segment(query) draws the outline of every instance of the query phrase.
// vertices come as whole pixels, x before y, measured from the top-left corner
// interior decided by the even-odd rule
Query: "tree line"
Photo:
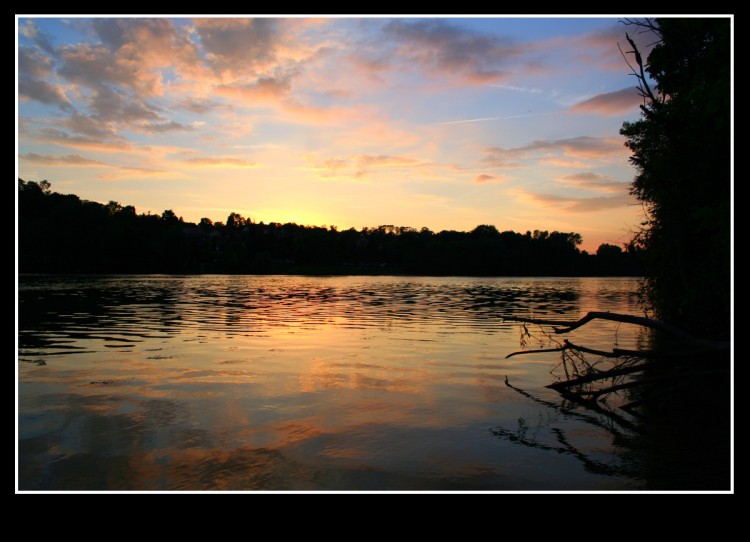
[[[602,244],[594,255],[580,250],[581,234],[552,231],[501,232],[493,225],[480,225],[468,232],[444,230],[436,233],[428,229],[388,225],[342,230],[332,227],[306,226],[293,223],[257,223],[233,211],[223,223],[204,218],[197,224],[185,221],[169,209],[160,215],[148,213],[138,214],[133,206],[111,201],[106,204],[84,200],[75,195],[53,192],[48,181],[35,182],[18,179],[18,263],[20,273],[239,273],[386,274],[500,276],[637,276],[642,274],[642,255],[639,248]]]

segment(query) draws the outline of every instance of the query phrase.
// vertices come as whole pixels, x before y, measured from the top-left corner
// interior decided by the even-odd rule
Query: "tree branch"
[[[513,316],[502,316],[504,321],[510,321],[552,326],[555,334],[563,334],[574,330],[594,320],[604,320],[643,326],[661,331],[675,338],[695,346],[700,346],[709,351],[718,351],[729,350],[730,342],[706,340],[694,337],[681,329],[656,319],[626,314],[591,311],[577,321],[551,320],[519,317]],[[629,352],[642,358],[644,353],[654,356],[659,354],[648,351],[632,351],[620,350],[625,356]],[[576,348],[585,352],[580,346]]]

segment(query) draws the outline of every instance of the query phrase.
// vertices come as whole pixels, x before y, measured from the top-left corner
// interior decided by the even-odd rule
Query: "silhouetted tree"
[[[716,338],[728,338],[730,313],[730,139],[730,20],[726,18],[666,18],[653,21],[630,22],[632,30],[650,33],[657,42],[645,63],[631,36],[627,35],[635,56],[634,72],[637,76],[644,102],[640,121],[624,123],[621,130],[632,153],[631,161],[638,171],[630,191],[643,203],[648,215],[632,245],[645,249],[649,260],[648,295],[656,316],[698,334]]]

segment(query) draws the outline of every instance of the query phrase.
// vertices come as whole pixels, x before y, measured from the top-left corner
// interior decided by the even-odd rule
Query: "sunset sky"
[[[593,252],[602,243],[623,244],[642,220],[641,206],[627,192],[634,173],[619,131],[624,121],[638,119],[640,101],[635,79],[617,47],[628,50],[624,32],[633,31],[614,18],[362,18],[99,18],[17,17],[17,64],[18,176],[28,181],[50,180],[53,190],[104,203],[113,200],[159,215],[166,208],[195,223],[204,217],[223,222],[232,210],[256,221],[336,226],[340,229],[392,225],[468,231],[480,224],[492,224],[502,231],[553,230],[582,233],[586,250]],[[650,36],[639,36],[645,54]]]

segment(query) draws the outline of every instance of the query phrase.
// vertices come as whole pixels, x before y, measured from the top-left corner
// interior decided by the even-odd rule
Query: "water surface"
[[[578,318],[591,309],[637,313],[637,279],[473,278],[238,276],[113,276],[91,277],[26,276],[19,283],[18,420],[18,487],[25,490],[614,490],[638,488],[643,482],[630,474],[628,456],[609,420],[581,409],[560,409],[561,399],[544,385],[553,381],[560,364],[556,353],[504,358],[519,347],[519,325],[503,322],[501,314]],[[578,332],[579,341],[594,347],[635,347],[644,339],[639,330],[612,323],[595,323]]]

